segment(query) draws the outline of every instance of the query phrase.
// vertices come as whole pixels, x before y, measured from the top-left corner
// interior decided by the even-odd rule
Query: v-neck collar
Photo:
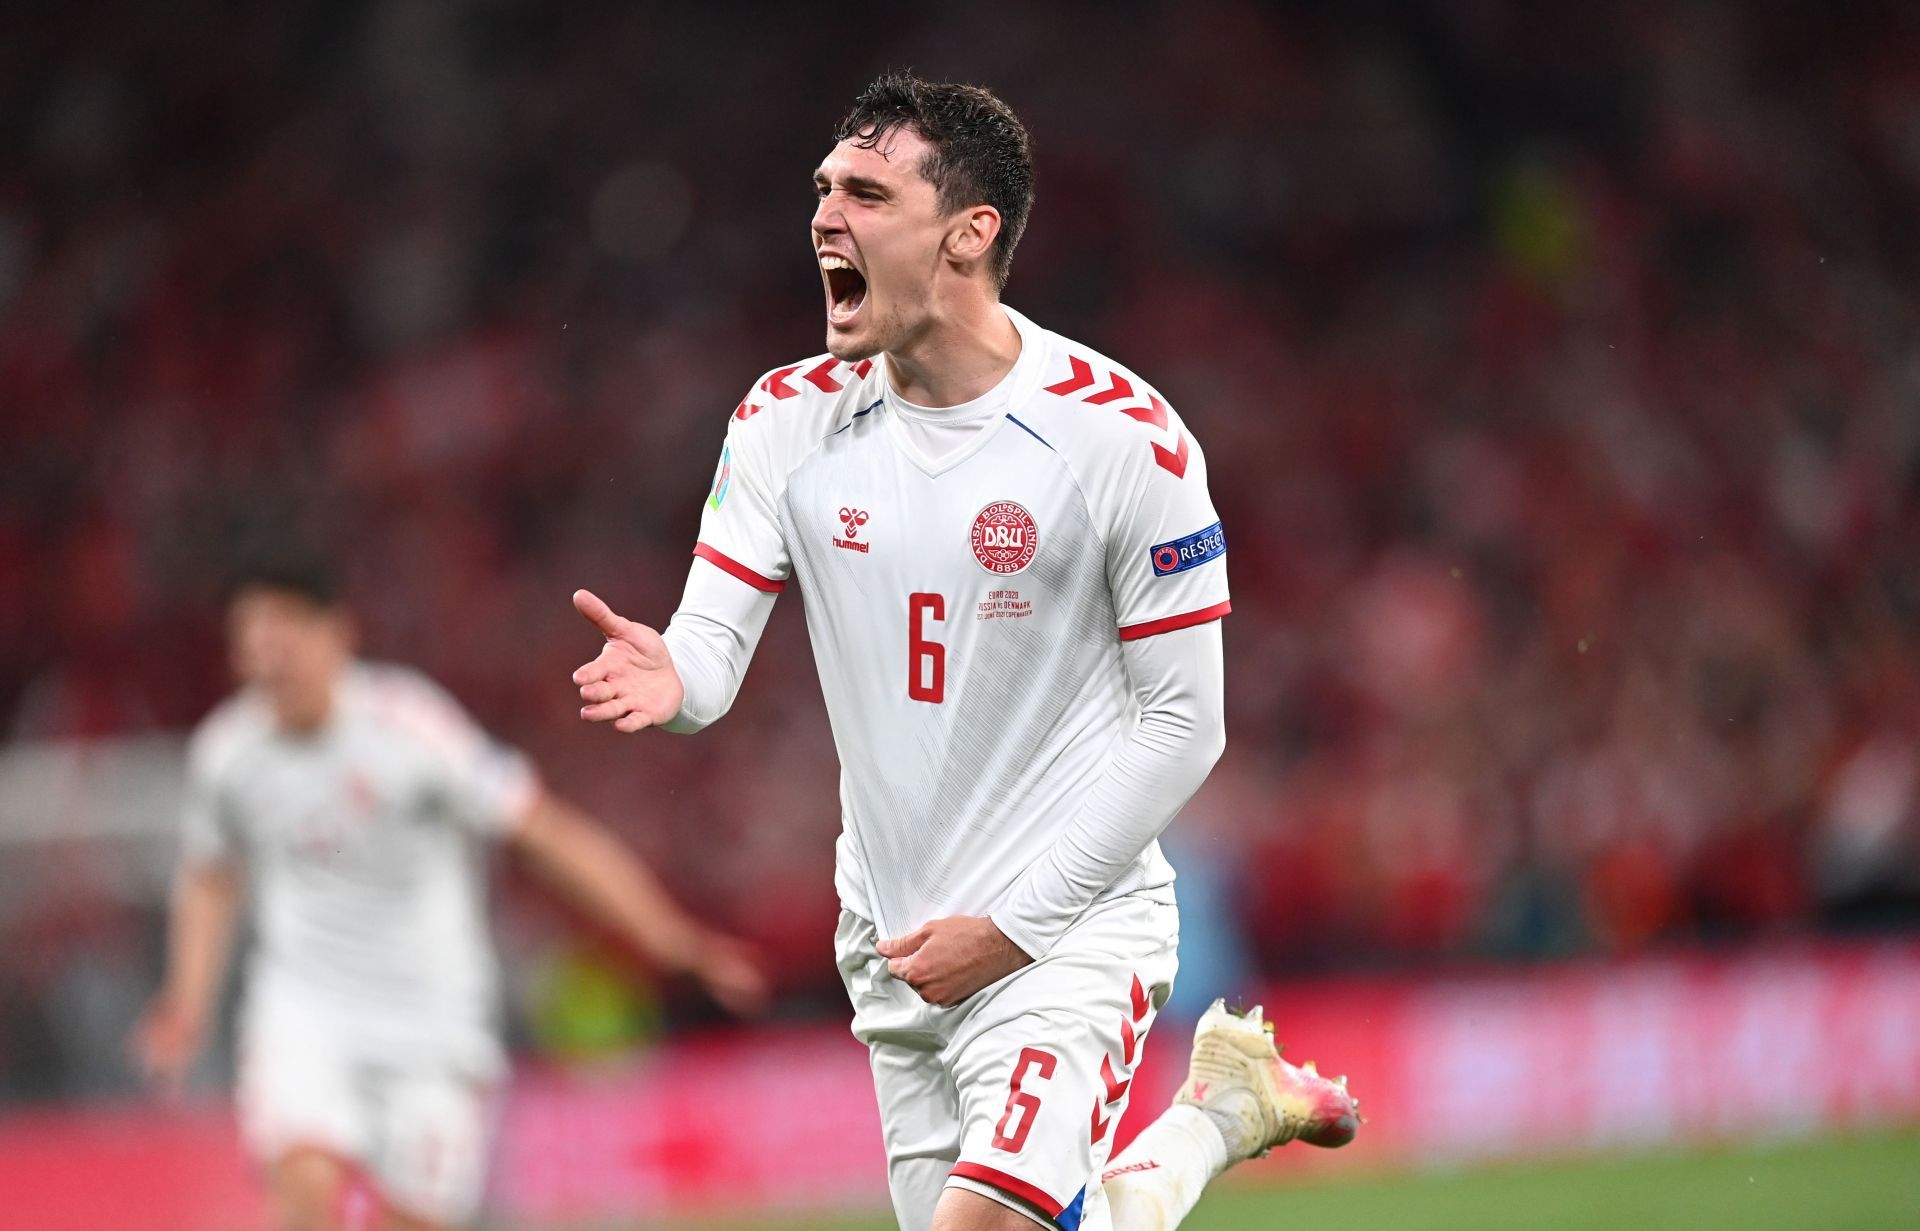
[[[918,469],[930,477],[938,477],[972,458],[998,434],[1014,404],[1025,402],[1045,369],[1045,333],[1023,315],[1002,303],[1001,308],[1021,336],[1021,352],[1005,377],[981,397],[953,408],[925,408],[906,401],[892,388],[889,369],[884,359],[878,364],[881,377],[882,411],[885,428],[895,447]],[[943,409],[964,410],[990,401],[995,403],[990,418],[965,444],[934,462],[925,456],[899,422],[906,406],[918,415],[937,414]]]

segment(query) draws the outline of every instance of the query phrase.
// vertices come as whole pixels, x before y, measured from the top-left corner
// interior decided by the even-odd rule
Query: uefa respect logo
[[[1217,522],[1210,526],[1179,539],[1150,547],[1150,562],[1155,576],[1168,576],[1201,565],[1224,555],[1226,551],[1223,523]]]

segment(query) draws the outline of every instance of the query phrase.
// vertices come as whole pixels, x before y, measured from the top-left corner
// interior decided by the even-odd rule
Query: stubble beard
[[[836,336],[836,332],[830,325],[827,332],[827,350],[834,358],[849,364],[877,358],[898,344],[906,332],[896,313],[873,317],[867,328],[857,329],[848,335]]]

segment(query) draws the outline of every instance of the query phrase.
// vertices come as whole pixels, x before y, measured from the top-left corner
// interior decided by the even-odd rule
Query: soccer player
[[[722,1005],[747,1012],[765,1000],[765,980],[744,946],[698,924],[673,903],[652,874],[603,826],[543,789],[523,756],[492,741],[445,692],[414,670],[355,659],[351,625],[322,566],[290,558],[247,573],[228,610],[231,656],[244,688],[205,719],[191,741],[183,861],[172,895],[167,980],[133,1042],[147,1074],[175,1090],[201,1046],[222,978],[244,888],[252,893],[257,931],[239,1032],[238,1100],[244,1138],[266,1168],[280,1225],[288,1231],[328,1231],[340,1225],[349,1176],[357,1171],[374,1184],[389,1228],[453,1227],[471,1220],[481,1197],[494,1094],[504,1067],[495,1023],[496,971],[485,915],[486,848],[500,842],[523,854],[553,888],[666,969],[690,971]]]
[[[842,768],[844,827],[837,846],[838,960],[875,1077],[895,1212],[908,1231],[1016,1231],[1036,1224],[1138,1231],[1174,1227],[1220,1170],[1292,1139],[1337,1146],[1353,1136],[1358,1116],[1343,1086],[1282,1062],[1262,1021],[1215,1006],[1200,1021],[1188,1081],[1175,1103],[1109,1166],[1108,1155],[1143,1040],[1174,979],[1177,924],[1172,873],[1156,841],[1223,749],[1221,619],[1229,610],[1224,538],[1197,441],[1151,384],[1088,347],[1048,332],[999,301],[1033,195],[1028,137],[1014,113],[987,90],[889,74],[863,92],[816,172],[812,244],[825,289],[828,353],[769,371],[734,409],[682,602],[664,635],[621,617],[584,589],[574,601],[607,642],[575,676],[587,721],[693,732],[726,713],[778,592],[797,578]]]

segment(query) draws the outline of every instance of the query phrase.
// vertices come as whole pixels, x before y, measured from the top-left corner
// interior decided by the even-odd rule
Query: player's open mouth
[[[831,324],[846,325],[852,321],[864,303],[868,289],[865,277],[846,257],[824,254],[819,258],[828,296],[828,317]]]

